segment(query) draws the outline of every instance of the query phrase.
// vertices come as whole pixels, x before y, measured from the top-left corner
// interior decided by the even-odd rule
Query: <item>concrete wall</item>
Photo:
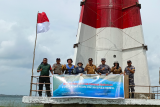
[[[52,105],[48,104],[45,104],[44,107],[160,107],[157,105],[97,105],[89,104],[85,104],[79,105],[75,104],[61,105],[54,105],[50,104]]]
[[[95,53],[96,41],[96,36],[94,36],[96,33],[96,29],[87,25],[83,24],[84,23],[79,23],[79,29],[78,31],[76,43],[82,42],[75,50],[74,58],[74,62],[73,62],[76,66],[79,61],[83,62],[84,66],[85,65],[88,63],[88,59],[91,58],[93,58],[94,64],[95,62],[95,55],[96,51]],[[90,38],[92,39],[89,39]],[[87,40],[88,39],[90,40]],[[85,41],[86,40],[88,41]]]
[[[24,96],[22,100],[23,103],[34,104],[50,104],[58,106],[59,105],[63,105],[62,107],[67,105],[71,105],[71,107],[74,106],[89,105],[93,105],[99,107],[114,105],[123,105],[121,106],[128,105],[146,105],[146,106],[150,105],[154,106],[152,105],[160,105],[160,100],[152,99],[99,99],[83,98],[57,98],[41,97],[34,97]]]
[[[75,49],[75,52],[74,61],[76,65],[78,61],[82,61],[84,65],[85,66],[88,62],[88,58],[93,58],[93,63],[97,66],[102,63],[101,62],[101,58],[106,58],[106,64],[108,64],[111,68],[113,65],[113,61],[118,61],[123,71],[127,65],[127,60],[131,60],[132,61],[132,65],[135,66],[135,84],[138,85],[148,86],[150,85],[150,81],[148,67],[146,55],[146,51],[140,43],[144,44],[144,40],[143,36],[142,27],[141,25],[129,28],[122,30],[123,29],[109,27],[96,29],[87,25],[80,23],[79,25],[79,29],[77,37],[77,43],[79,42],[83,42],[78,46],[79,47]],[[136,92],[143,93],[149,93],[149,88],[147,87],[136,87]],[[116,58],[113,57],[113,55],[116,55]],[[139,41],[137,43],[136,39],[137,40]],[[131,39],[134,38],[135,40]],[[86,41],[84,42],[81,41]]]
[[[119,28],[108,27],[106,28],[100,28],[96,30],[97,33],[101,31],[101,33],[99,33],[96,37],[96,60],[97,58],[96,63],[97,67],[100,63],[101,65],[101,58],[106,58],[106,62],[111,68],[113,65],[114,61],[119,61],[120,65],[122,65],[122,55],[123,41],[123,37],[122,33]],[[116,58],[113,57],[113,55],[116,55]]]
[[[135,68],[135,74],[134,76],[135,80],[135,84],[137,85],[150,86],[150,79],[149,75],[147,59],[146,55],[146,51],[147,50],[143,49],[142,45],[143,43],[144,45],[144,39],[142,30],[142,26],[141,25],[137,26],[129,28],[122,30],[126,33],[123,33],[123,44],[122,65],[123,70],[127,65],[127,60],[131,60],[132,62],[132,64]],[[135,88],[136,92],[145,93],[149,93],[149,88],[147,87],[137,87]],[[129,36],[125,35],[128,34],[129,34]],[[131,39],[134,38],[135,40]],[[137,39],[138,41],[138,42],[136,41]],[[142,44],[140,44],[141,42]],[[132,37],[129,37],[130,36]]]

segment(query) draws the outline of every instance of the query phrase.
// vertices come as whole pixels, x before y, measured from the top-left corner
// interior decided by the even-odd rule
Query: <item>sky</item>
[[[77,32],[80,13],[80,4],[79,6],[81,0],[24,0],[0,0],[0,94],[16,95],[29,95],[32,66],[33,54],[34,44],[36,33],[36,20],[37,12],[46,12],[51,24],[50,29],[47,33],[38,34],[36,52],[35,64],[34,71],[34,75],[40,75],[36,71],[36,69],[41,62],[44,57],[49,58],[48,63],[51,64],[55,63],[55,59],[59,56],[62,60],[62,64],[66,63],[67,58],[73,58],[74,52],[73,44],[75,44]],[[149,71],[150,75],[151,85],[159,85],[159,80],[160,48],[157,46],[160,46],[160,16],[159,12],[160,8],[159,3],[160,5],[160,0],[138,0],[142,5],[141,13],[145,43],[148,47],[147,55]]]

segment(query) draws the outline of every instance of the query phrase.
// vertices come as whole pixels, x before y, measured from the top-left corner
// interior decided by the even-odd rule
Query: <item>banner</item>
[[[124,76],[122,75],[107,75],[109,76],[103,75],[82,75],[84,76],[76,75],[53,75],[53,89],[52,87],[53,96],[54,98],[71,97],[96,98],[114,99],[123,99],[124,97]]]

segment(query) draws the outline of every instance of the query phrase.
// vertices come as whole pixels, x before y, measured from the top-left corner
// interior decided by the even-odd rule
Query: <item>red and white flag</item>
[[[37,33],[41,33],[46,32],[49,30],[49,24],[50,26],[49,20],[45,12],[41,12],[43,13],[38,13],[37,20]]]

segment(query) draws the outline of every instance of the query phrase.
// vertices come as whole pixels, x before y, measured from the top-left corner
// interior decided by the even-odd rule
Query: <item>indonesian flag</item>
[[[49,20],[45,12],[41,12],[43,13],[38,13],[37,20],[37,33],[41,33],[46,32],[49,30],[49,24],[50,26]]]

